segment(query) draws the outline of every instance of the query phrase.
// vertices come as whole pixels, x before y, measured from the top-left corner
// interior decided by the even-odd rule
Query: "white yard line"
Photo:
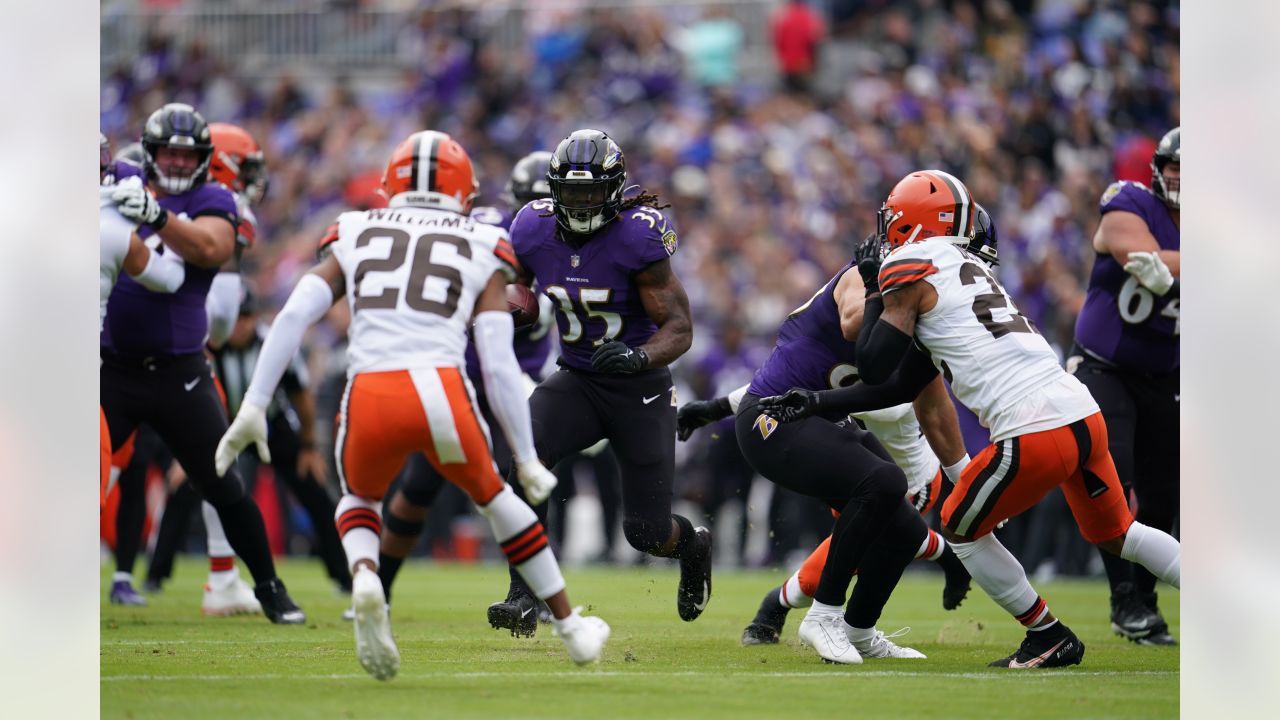
[[[1069,671],[1040,670],[1025,672],[942,672],[875,670],[852,670],[842,673],[834,668],[829,671],[758,672],[744,671],[594,671],[590,670],[576,671],[568,668],[561,672],[506,672],[470,671],[400,674],[398,678],[414,680],[486,678],[542,678],[579,679],[640,677],[674,678],[681,677],[800,678],[827,678],[837,676],[852,678],[884,678],[888,677],[990,680],[1016,679],[1020,682],[1035,678],[1078,677],[1177,677],[1179,671]],[[368,679],[368,675],[361,673],[337,674],[268,674],[212,675],[208,674],[174,675],[128,674],[101,676],[101,682],[200,681],[229,681],[328,680]]]

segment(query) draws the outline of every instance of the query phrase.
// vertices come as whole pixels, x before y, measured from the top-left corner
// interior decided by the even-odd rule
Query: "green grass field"
[[[743,648],[737,640],[765,591],[785,579],[784,572],[716,572],[712,604],[697,622],[685,624],[675,615],[675,569],[579,569],[567,573],[571,598],[609,621],[614,631],[601,664],[576,668],[546,625],[533,640],[517,640],[489,628],[483,616],[486,605],[506,592],[504,567],[410,564],[395,587],[393,626],[402,656],[401,675],[385,684],[366,676],[355,658],[352,627],[339,617],[346,601],[334,594],[318,563],[282,562],[281,573],[310,618],[306,626],[277,627],[258,617],[203,618],[198,611],[205,564],[189,560],[179,565],[173,582],[145,608],[120,608],[106,603],[111,573],[102,571],[101,706],[105,718],[634,718],[720,718],[871,717],[986,718],[1018,715],[1038,718],[1177,717],[1180,661],[1176,649],[1137,647],[1109,633],[1106,585],[1101,582],[1057,582],[1038,588],[1087,645],[1085,662],[1075,669],[1021,672],[986,668],[986,662],[1009,653],[1020,642],[1023,631],[976,587],[960,610],[947,614],[940,606],[941,576],[907,574],[878,625],[888,633],[909,624],[911,633],[896,640],[927,653],[928,660],[874,660],[859,666],[827,666],[795,640],[799,613],[793,611],[780,646]],[[1165,587],[1161,608],[1177,637],[1179,595]]]

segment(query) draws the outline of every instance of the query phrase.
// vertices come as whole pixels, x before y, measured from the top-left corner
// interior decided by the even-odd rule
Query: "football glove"
[[[558,482],[554,474],[547,470],[537,458],[517,463],[517,477],[524,491],[525,498],[530,505],[539,505],[545,502],[555,488]]]
[[[763,413],[781,422],[786,423],[797,421],[815,415],[819,410],[821,402],[819,392],[793,388],[782,395],[768,397],[761,399],[759,405]]]
[[[112,194],[112,199],[121,215],[130,220],[141,225],[147,225],[157,232],[167,223],[168,212],[160,206],[157,200],[143,185],[139,178],[132,177],[119,184]]]
[[[228,429],[218,444],[215,455],[215,466],[218,476],[224,476],[240,454],[251,442],[255,445],[259,459],[264,463],[270,463],[270,454],[267,443],[267,426],[264,408],[245,401]]]
[[[1139,283],[1157,295],[1162,296],[1168,293],[1174,282],[1173,275],[1165,263],[1156,252],[1132,252],[1124,266],[1124,270],[1135,277]]]
[[[883,237],[877,233],[872,233],[859,245],[855,252],[855,257],[858,271],[862,278],[867,296],[879,291],[878,276],[883,260]]]
[[[630,374],[644,369],[648,365],[649,359],[644,350],[639,348],[632,349],[620,341],[612,340],[605,343],[596,350],[592,357],[592,370],[603,373]]]
[[[682,441],[688,440],[696,429],[708,425],[732,414],[730,403],[726,396],[707,401],[694,401],[681,405],[677,413],[677,438]]]

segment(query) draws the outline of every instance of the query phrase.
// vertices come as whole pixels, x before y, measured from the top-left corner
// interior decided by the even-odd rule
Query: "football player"
[[[1101,220],[1093,241],[1096,256],[1086,300],[1077,321],[1075,348],[1068,366],[1098,402],[1107,425],[1109,449],[1123,487],[1136,493],[1138,521],[1170,533],[1179,512],[1179,405],[1180,383],[1179,359],[1180,189],[1180,128],[1174,128],[1161,139],[1151,160],[1152,187],[1133,182],[1116,182],[1106,189],[1100,201]],[[1111,589],[1111,622],[1113,631],[1140,644],[1171,645],[1175,642],[1158,610],[1154,576],[1149,571],[1108,553],[1102,553]]]
[[[977,413],[993,442],[968,464],[942,509],[943,534],[978,583],[990,597],[1028,629],[1024,642],[1011,655],[992,662],[993,667],[1042,668],[1079,664],[1085,645],[1053,613],[1028,582],[1022,567],[992,533],[998,523],[1033,506],[1052,488],[1061,487],[1085,538],[1105,550],[1141,564],[1176,588],[1180,583],[1180,547],[1170,535],[1134,521],[1107,448],[1107,427],[1089,390],[1059,366],[1055,354],[979,259],[965,250],[972,237],[973,203],[963,183],[944,171],[915,171],[895,185],[879,213],[881,232],[858,253],[870,265],[880,264],[880,243],[893,248],[871,279],[858,346],[862,385],[819,393],[796,391],[761,401],[769,414],[786,422],[818,413],[862,411],[911,399],[941,373],[948,378],[958,400]]]
[[[209,128],[203,117],[189,105],[171,102],[153,113],[145,123],[142,135],[145,184],[117,184],[111,196],[121,214],[139,225],[139,236],[155,235],[185,260],[185,281],[175,294],[152,294],[127,277],[121,278],[111,293],[102,339],[101,400],[114,448],[120,447],[139,424],[146,423],[159,433],[202,495],[216,507],[232,546],[250,569],[256,584],[254,592],[270,621],[299,624],[306,619],[277,577],[261,515],[237,474],[222,476],[214,472],[212,453],[228,422],[204,350],[208,321],[204,303],[214,276],[234,252],[238,214],[232,192],[206,178],[213,148]]]
[[[425,471],[418,464],[410,462],[385,506],[379,565],[379,573],[389,601],[392,586],[404,561],[412,550],[422,531],[431,506],[446,479],[427,464]],[[474,220],[508,230],[515,211],[534,200],[551,196],[546,178],[550,157],[550,152],[536,151],[523,157],[514,165],[504,193],[507,208],[484,206],[474,208],[470,214]],[[549,331],[553,322],[549,300],[542,296],[542,307],[537,324],[515,329],[514,350],[529,389],[541,378],[552,349],[553,338]],[[466,368],[468,377],[476,389],[476,402],[486,423],[493,424],[496,420],[488,400],[475,343],[470,341],[466,350]],[[493,456],[500,474],[505,477],[511,466],[511,451],[502,434],[492,436]],[[514,619],[512,633],[529,635],[536,629],[537,613],[529,613]]]
[[[654,556],[679,558],[681,569],[676,606],[681,620],[692,621],[703,612],[711,596],[711,532],[705,528],[695,528],[687,518],[670,513],[674,475],[676,402],[669,364],[685,352],[693,340],[688,298],[668,259],[677,249],[677,235],[652,193],[623,198],[627,183],[626,161],[620,147],[603,131],[581,128],[560,142],[552,155],[547,176],[551,197],[525,204],[512,223],[511,238],[526,285],[535,281],[556,307],[561,346],[560,368],[538,386],[530,398],[537,455],[548,467],[607,438],[618,460],[623,494],[624,535],[633,548]],[[514,575],[506,600],[489,607],[489,620],[494,626],[532,613],[533,599]]]
[[[140,285],[152,292],[171,293],[176,291],[185,280],[184,266],[177,252],[154,253],[144,245],[135,231],[135,225],[117,211],[112,197],[116,189],[114,185],[104,185],[100,193],[100,329],[104,327],[109,297],[122,271]],[[100,405],[100,509],[105,503],[111,468],[112,445],[105,414]],[[105,181],[111,154],[105,136],[100,136],[101,157],[99,177]],[[141,180],[133,178],[123,182],[141,185]]]
[[[561,574],[537,516],[498,475],[490,451],[487,427],[476,411],[471,388],[463,370],[467,328],[471,324],[491,407],[512,446],[517,477],[531,500],[542,502],[556,483],[535,454],[528,406],[513,348],[513,323],[506,301],[506,283],[515,277],[515,256],[503,230],[468,218],[477,187],[470,158],[460,144],[442,132],[426,131],[413,134],[394,150],[382,180],[390,208],[341,214],[329,254],[303,276],[270,329],[239,412],[217,449],[218,471],[225,471],[251,442],[266,461],[266,407],[306,328],[321,318],[338,298],[347,297],[351,308],[349,381],[338,423],[337,466],[344,494],[337,507],[336,521],[352,572],[357,657],[365,670],[380,681],[395,677],[401,661],[391,631],[383,586],[377,574],[381,527],[381,500],[409,453],[424,453],[439,472],[468,493],[488,521],[510,563],[552,611],[555,627],[575,663],[597,660],[610,631],[599,617],[585,617],[570,606]]]
[[[944,473],[953,485],[969,458],[967,454],[945,469],[923,435],[919,421],[911,404],[903,404],[892,408],[856,414],[836,424],[854,422],[872,433],[907,477],[907,499],[924,517],[937,502]],[[777,644],[789,609],[810,607],[832,542],[829,536],[809,556],[798,570],[782,585],[767,592],[752,622],[743,630],[742,645]],[[957,609],[969,591],[970,575],[948,545],[934,530],[930,529],[915,558],[938,562],[946,575],[942,603],[945,610]],[[998,236],[993,220],[981,205],[976,205],[975,236],[968,249],[992,267],[998,263]],[[730,408],[726,400],[717,399],[707,402],[696,401],[682,406],[677,416],[681,439]],[[841,373],[840,384],[851,384],[856,381],[856,368],[853,374]],[[850,332],[856,335],[861,321],[850,325]],[[821,387],[825,378],[817,378],[813,383]]]

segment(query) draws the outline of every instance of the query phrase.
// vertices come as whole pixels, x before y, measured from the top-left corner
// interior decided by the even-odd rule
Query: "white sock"
[[[1135,521],[1130,526],[1126,534],[1121,553],[1123,559],[1140,564],[1157,577],[1176,588],[1180,588],[1180,543],[1168,534]]]
[[[843,618],[844,610],[843,606],[830,605],[814,600],[806,616],[839,615]]]
[[[993,534],[988,534],[976,540],[966,543],[951,543],[951,547],[979,586],[999,605],[1021,622],[1028,612],[1042,602],[1036,592],[1031,586],[1021,565]],[[1033,621],[1047,613],[1047,605],[1036,611]]]
[[[869,642],[875,637],[876,629],[874,626],[870,628],[857,628],[849,625],[846,629],[846,634],[851,643],[862,643]]]
[[[808,607],[814,602],[812,597],[805,594],[802,589],[799,578],[799,571],[796,571],[781,587],[779,593],[779,603],[785,607],[792,608],[803,608]]]
[[[370,561],[376,569],[379,555],[381,528],[381,503],[349,494],[342,496],[335,510],[335,521],[349,565],[353,570],[359,561]]]
[[[926,538],[923,541],[915,556],[916,559],[922,559],[930,561],[935,561],[941,557],[947,546],[945,540],[934,530],[928,529]]]
[[[533,510],[513,492],[510,486],[504,484],[503,489],[486,505],[479,509],[489,522],[493,532],[509,562],[523,578],[537,598],[545,600],[565,589],[565,583],[559,567],[549,545],[544,529]]]
[[[234,556],[234,552],[228,540],[216,509],[206,501],[202,501],[202,514],[206,528],[208,553],[210,557],[229,557]]]
[[[131,573],[126,572],[116,571],[113,575],[113,582],[127,582],[132,583],[132,577]]]

